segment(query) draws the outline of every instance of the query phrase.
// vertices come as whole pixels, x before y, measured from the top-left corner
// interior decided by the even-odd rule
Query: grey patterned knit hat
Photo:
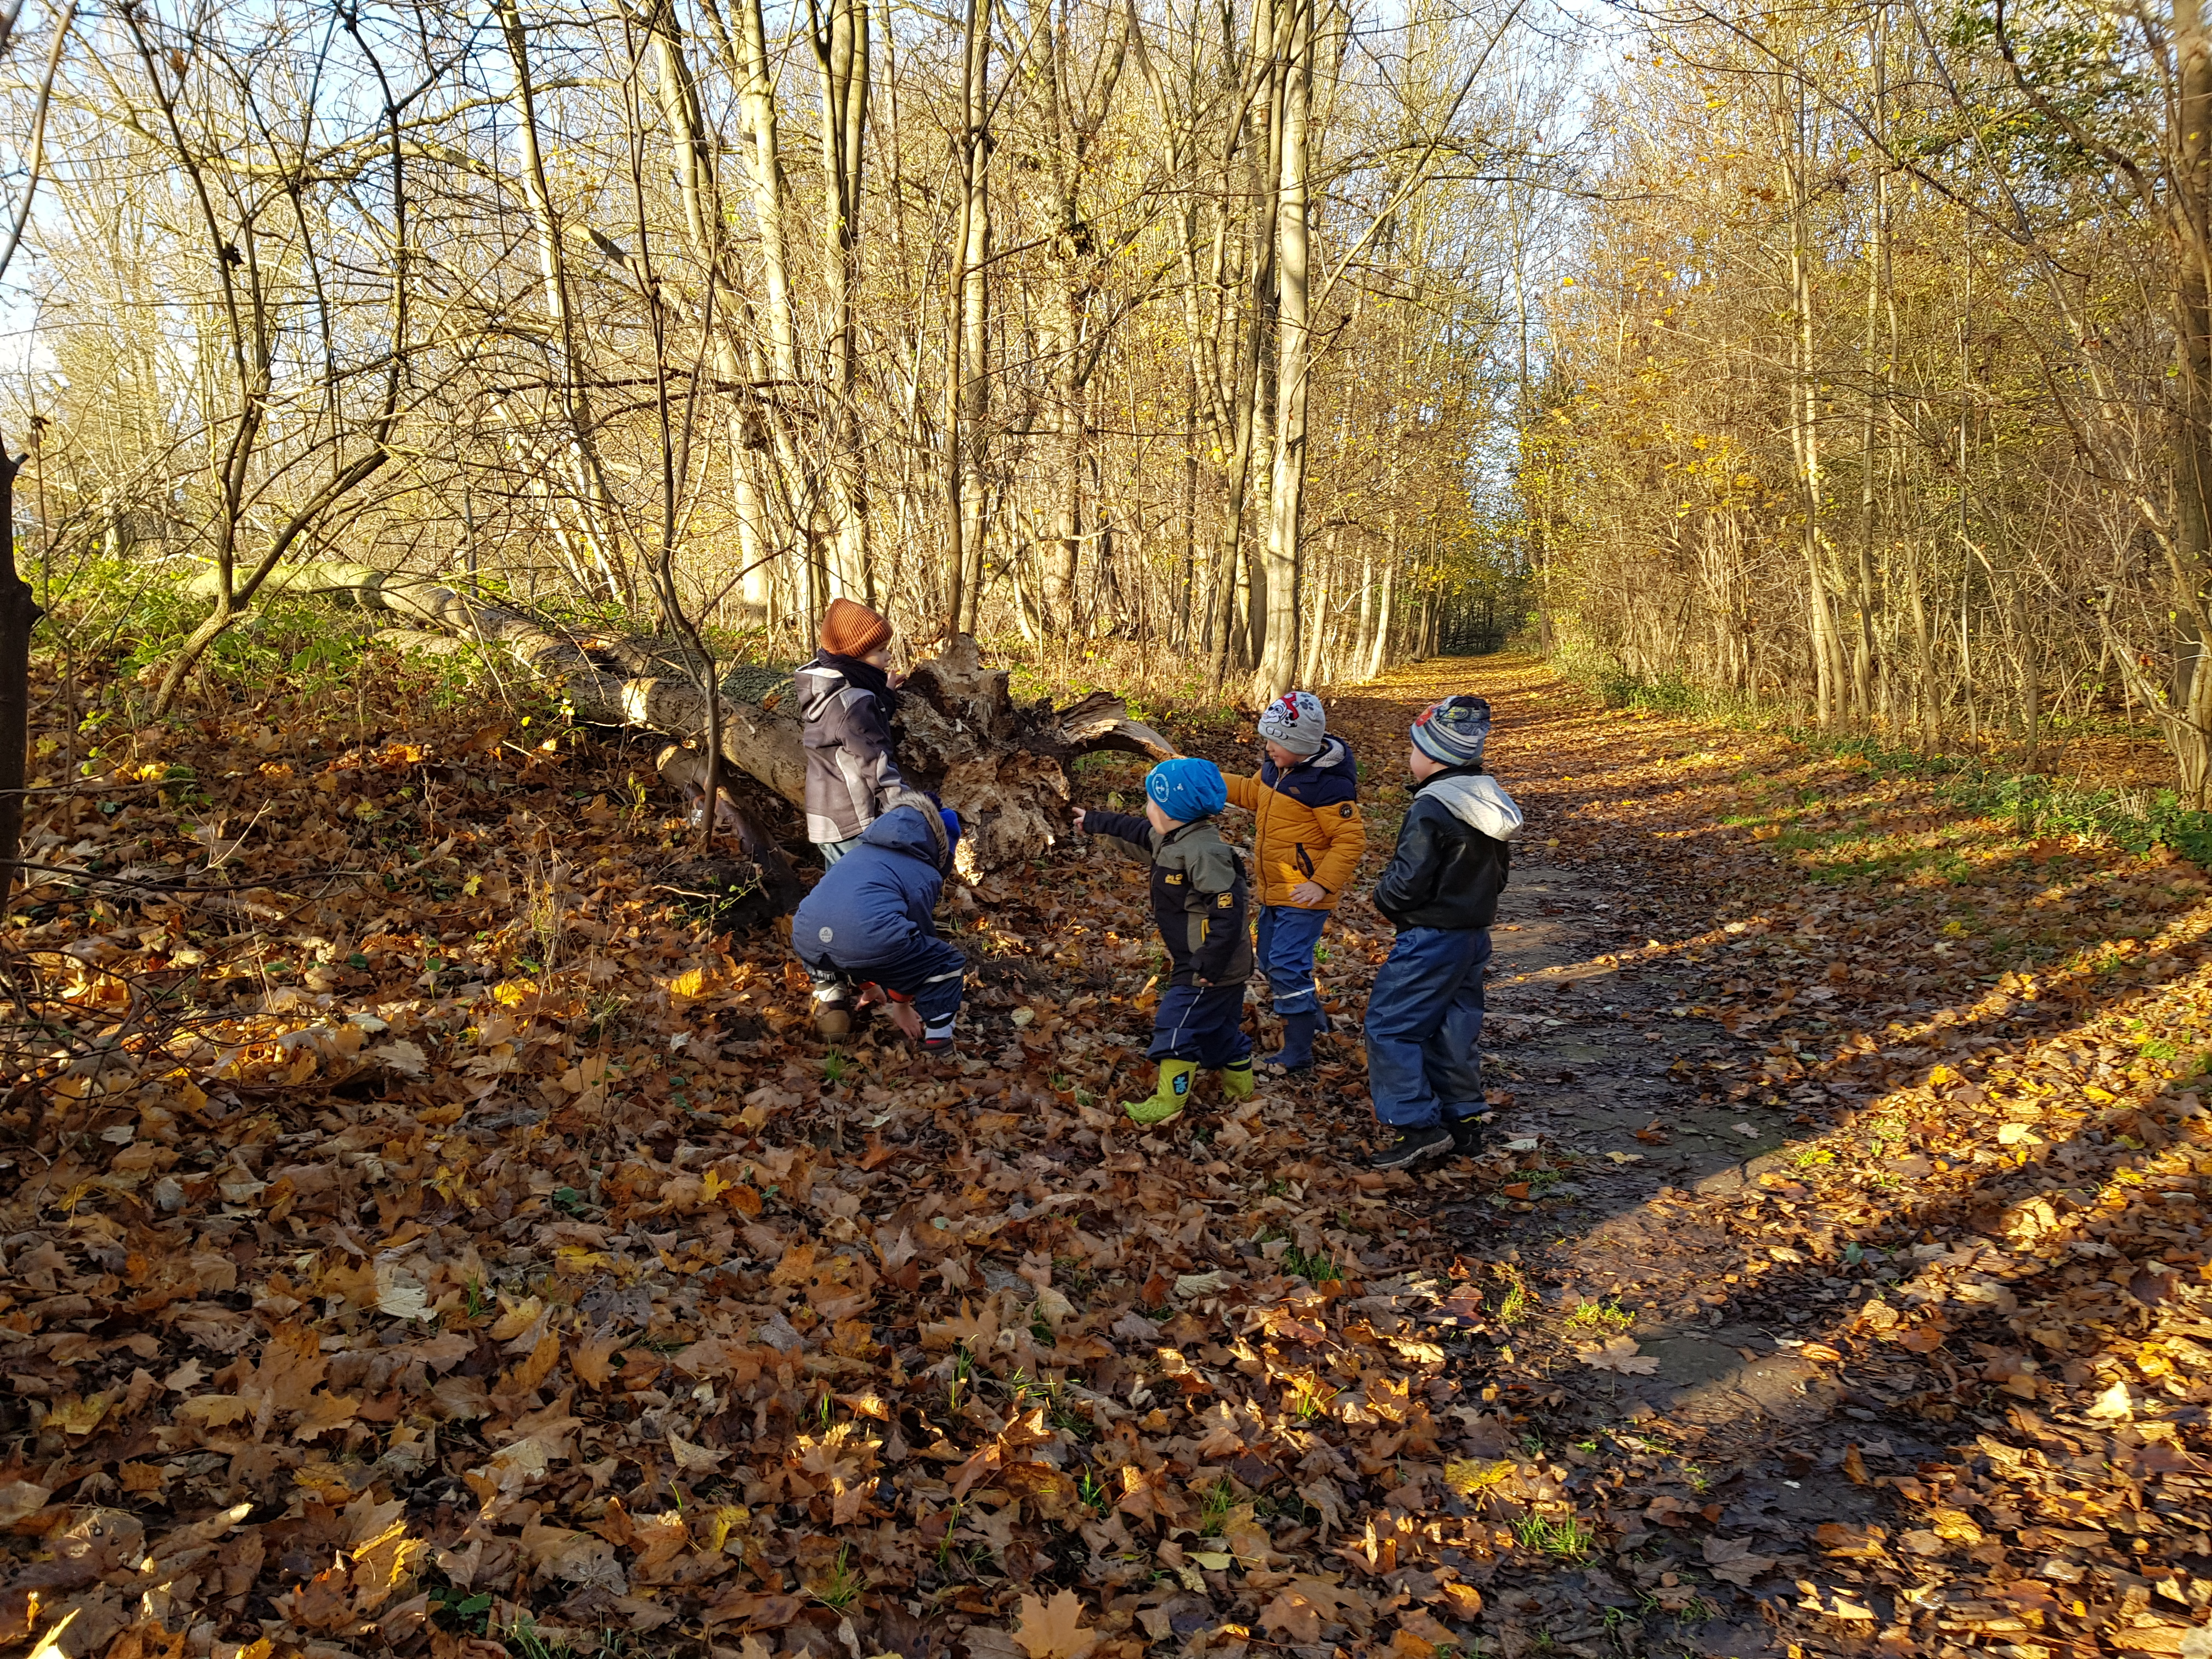
[[[1321,701],[1308,691],[1291,690],[1270,704],[1258,720],[1259,736],[1303,758],[1319,753],[1326,741],[1326,720]]]

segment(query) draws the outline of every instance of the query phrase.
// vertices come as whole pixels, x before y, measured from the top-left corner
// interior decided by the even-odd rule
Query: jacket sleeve
[[[1244,939],[1246,919],[1243,907],[1234,898],[1237,873],[1234,856],[1226,847],[1219,847],[1188,866],[1185,901],[1186,911],[1198,925],[1193,933],[1203,933],[1203,942],[1194,941],[1191,968],[1201,980],[1221,982]]]
[[[872,811],[878,814],[888,794],[906,786],[892,756],[893,738],[884,717],[879,700],[872,693],[841,700],[842,718],[834,730],[838,744],[853,756],[870,793]]]
[[[1256,811],[1264,787],[1256,775],[1249,777],[1227,775],[1224,771],[1224,777],[1229,804],[1249,811]]]
[[[1365,848],[1366,839],[1363,817],[1356,801],[1322,808],[1315,814],[1319,829],[1329,837],[1326,852],[1317,863],[1312,879],[1334,897],[1344,891],[1354,876]]]
[[[1377,910],[1394,922],[1431,902],[1436,896],[1442,863],[1431,810],[1417,799],[1401,825],[1393,859],[1375,887],[1373,899]]]
[[[1152,830],[1148,819],[1139,816],[1085,809],[1085,832],[1120,841],[1135,850],[1136,855],[1149,862],[1153,852]]]

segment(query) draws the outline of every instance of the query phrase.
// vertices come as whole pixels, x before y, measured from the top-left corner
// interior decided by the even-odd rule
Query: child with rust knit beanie
[[[842,597],[831,600],[819,628],[817,655],[793,674],[806,763],[805,804],[807,833],[828,867],[857,848],[868,830],[907,787],[893,758],[890,722],[897,709],[897,693],[890,671],[893,631],[888,619],[865,605]],[[832,971],[815,974],[814,996],[817,1029],[842,1032],[848,1021],[849,984]]]

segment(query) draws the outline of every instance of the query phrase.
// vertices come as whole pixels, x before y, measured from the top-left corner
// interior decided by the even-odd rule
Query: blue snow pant
[[[1485,1110],[1478,1042],[1484,1015],[1483,972],[1492,947],[1488,929],[1401,928],[1389,957],[1374,977],[1364,1024],[1370,1089],[1376,1116],[1385,1125],[1409,1130],[1449,1124]]]
[[[1243,983],[1214,986],[1174,982],[1164,990],[1157,1010],[1153,1038],[1146,1058],[1194,1061],[1206,1070],[1218,1069],[1249,1056],[1251,1042],[1243,1028]]]
[[[965,956],[957,947],[934,935],[917,934],[904,951],[891,957],[864,964],[842,963],[825,955],[801,959],[817,983],[831,976],[855,982],[872,982],[910,1002],[927,1025],[951,1019],[963,1004]]]
[[[1262,906],[1257,927],[1257,958],[1272,990],[1273,1011],[1277,1016],[1314,1012],[1318,1006],[1315,963],[1316,947],[1330,911],[1285,906]]]

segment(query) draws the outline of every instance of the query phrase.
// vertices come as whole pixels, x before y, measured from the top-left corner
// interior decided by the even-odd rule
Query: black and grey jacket
[[[1510,870],[1510,842],[1522,832],[1521,810],[1494,778],[1472,765],[1442,771],[1419,784],[1401,827],[1393,859],[1374,889],[1373,902],[1382,914],[1401,928],[1478,929],[1490,927]]]
[[[1171,983],[1241,984],[1252,972],[1255,959],[1248,931],[1248,877],[1241,857],[1222,840],[1212,818],[1196,819],[1159,836],[1143,817],[1088,810],[1084,826],[1091,832],[1114,837],[1151,862],[1151,896],[1156,922],[1171,961]]]
[[[796,671],[793,676],[807,764],[805,806],[808,839],[817,842],[848,841],[860,836],[884,810],[887,797],[906,787],[891,755],[890,720],[897,702],[884,672],[860,660],[825,652]]]

